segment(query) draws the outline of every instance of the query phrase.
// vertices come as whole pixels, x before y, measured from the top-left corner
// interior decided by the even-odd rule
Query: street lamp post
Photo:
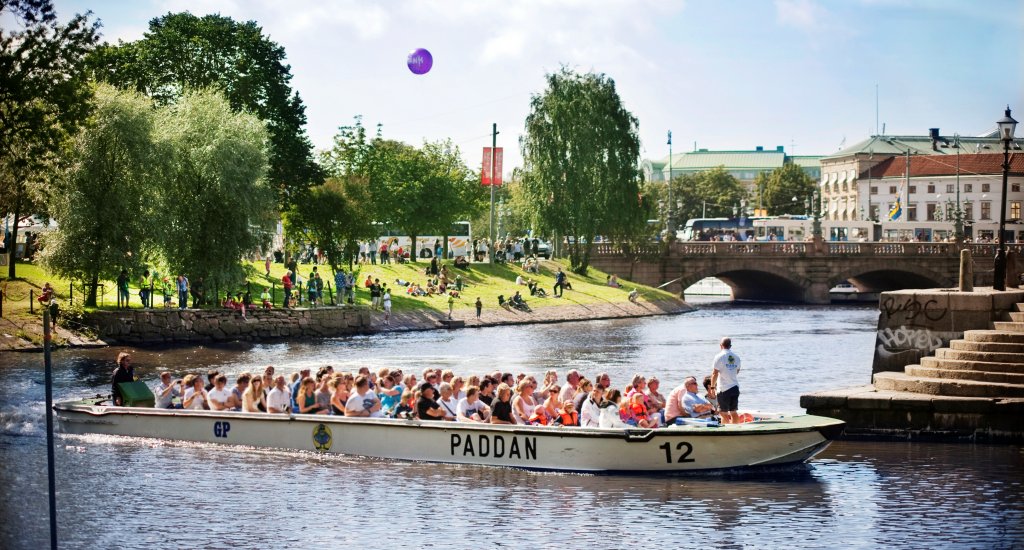
[[[1001,291],[1005,290],[1006,266],[1005,231],[1009,165],[1009,149],[1012,142],[1017,121],[1012,118],[1010,109],[1007,105],[1004,117],[997,122],[1000,137],[1004,145],[1004,154],[1002,180],[1002,194],[1001,198],[999,231],[998,235],[999,247],[996,253],[994,263],[994,274],[993,289]]]
[[[667,241],[674,242],[676,235],[676,215],[675,202],[673,198],[672,179],[672,164],[673,160],[672,155],[672,133],[670,129],[667,133],[667,144],[669,148],[669,156],[668,161],[669,169],[667,185],[668,189],[668,210],[666,227],[667,233]]]
[[[963,216],[963,212],[960,193],[961,192],[960,177],[960,140],[959,134],[954,134],[954,146],[956,149],[956,161],[957,165],[956,172],[956,209],[954,212],[954,236],[955,240],[958,244],[963,242],[964,238]]]

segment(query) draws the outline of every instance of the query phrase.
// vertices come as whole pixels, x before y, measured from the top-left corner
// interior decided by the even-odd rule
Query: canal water
[[[57,437],[59,539],[65,548],[327,548],[505,547],[509,548],[776,547],[1024,547],[1024,455],[1021,447],[961,444],[836,442],[807,466],[787,473],[674,477],[566,475],[485,467],[413,463],[102,436]],[[660,377],[665,395],[687,375],[708,375],[719,337],[729,335],[743,361],[740,408],[797,413],[801,393],[869,383],[877,310],[869,307],[760,306],[707,303],[697,312],[672,317],[381,335],[309,342],[136,351],[136,373],[151,383],[164,368],[180,374],[218,368],[230,375],[272,364],[284,372],[331,363],[338,370],[394,365],[417,373],[430,364],[468,374],[496,370],[536,372],[577,368],[589,376],[605,370],[620,387],[636,372]],[[0,363],[0,548],[36,548],[48,544],[42,355],[4,353]],[[55,354],[55,399],[64,399],[108,392],[114,350],[61,351]]]

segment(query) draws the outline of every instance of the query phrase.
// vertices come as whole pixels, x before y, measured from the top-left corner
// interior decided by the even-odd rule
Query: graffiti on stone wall
[[[909,350],[918,350],[923,355],[927,355],[942,347],[946,346],[950,340],[960,337],[959,333],[940,331],[935,331],[925,328],[909,326],[900,326],[895,328],[887,327],[877,331],[878,354],[886,355]]]
[[[907,322],[914,324],[924,322],[936,322],[945,318],[948,313],[948,309],[939,305],[938,300],[930,299],[922,303],[913,296],[902,298],[891,296],[885,296],[881,303],[881,309],[886,316],[890,318],[898,314],[904,315]]]

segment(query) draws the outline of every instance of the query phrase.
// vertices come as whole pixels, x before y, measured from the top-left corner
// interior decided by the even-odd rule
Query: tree
[[[48,195],[62,199],[52,201],[50,213],[58,225],[57,230],[45,236],[42,260],[49,269],[61,276],[87,281],[90,285],[85,305],[95,306],[99,279],[113,280],[122,269],[136,269],[154,249],[151,221],[160,156],[154,144],[154,112],[151,100],[134,93],[122,92],[102,84],[95,93],[96,111],[76,137],[63,170],[47,190]]]
[[[731,217],[735,208],[748,198],[748,193],[741,183],[720,166],[710,170],[679,175],[672,178],[673,199],[677,204],[676,214],[677,224],[681,227],[690,219],[705,217]],[[649,204],[657,204],[663,217],[667,212],[667,184],[663,182],[653,182],[648,187]]]
[[[323,185],[312,188],[306,200],[295,203],[285,215],[284,222],[288,234],[296,236],[324,251],[333,271],[337,272],[345,257],[349,258],[350,268],[352,255],[347,253],[358,240],[376,237],[368,188],[364,179],[358,176],[345,177],[330,177]]]
[[[154,199],[161,207],[160,216],[150,221],[151,229],[157,233],[165,261],[172,272],[186,274],[194,278],[200,276],[214,282],[230,283],[240,281],[243,274],[239,262],[240,258],[263,250],[270,241],[276,217],[273,189],[266,179],[267,167],[266,143],[268,136],[264,123],[253,115],[234,112],[224,97],[216,91],[188,92],[175,103],[161,109],[158,116],[159,142],[166,147],[167,170],[158,195]]]
[[[9,278],[16,277],[15,246],[20,218],[23,214],[32,213],[44,206],[36,204],[30,186],[45,179],[58,154],[90,112],[92,88],[86,83],[85,54],[96,44],[98,24],[88,22],[89,13],[75,16],[66,24],[59,24],[50,0],[7,0],[0,3],[0,16],[5,22],[0,29],[0,213],[13,215],[14,221],[9,240]],[[19,25],[21,30],[9,31]]]
[[[556,240],[568,236],[570,264],[573,270],[582,274],[586,272],[595,234],[615,237],[632,232],[645,221],[639,198],[640,183],[638,121],[624,106],[616,91],[614,81],[606,76],[590,73],[581,75],[564,68],[558,72],[547,76],[547,87],[544,93],[531,97],[531,111],[525,120],[525,135],[520,139],[524,161],[523,184],[530,201],[536,206],[539,229],[553,233]]]
[[[814,180],[798,165],[794,163],[786,163],[781,167],[774,170],[767,178],[763,194],[764,203],[770,215],[793,214],[806,214],[805,201],[814,193],[816,186]]]
[[[313,159],[312,146],[305,132],[305,108],[299,95],[290,88],[291,75],[283,48],[263,35],[261,28],[253,21],[241,23],[220,15],[195,16],[189,13],[176,13],[150,20],[149,30],[140,41],[115,45],[103,44],[89,59],[97,78],[121,87],[133,88],[152,97],[160,104],[174,103],[187,89],[215,88],[225,94],[233,110],[250,112],[267,122],[270,138],[268,177],[277,191],[278,206],[283,212],[312,186],[322,183],[324,175]]]

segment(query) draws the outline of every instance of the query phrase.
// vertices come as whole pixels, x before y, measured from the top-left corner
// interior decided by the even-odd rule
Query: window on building
[[[935,192],[935,185],[933,184],[928,184],[927,187],[927,193],[932,194],[936,193]]]
[[[964,185],[964,191],[969,193],[972,192],[973,192],[973,184],[969,184],[969,183]]]
[[[954,184],[947,184],[946,187],[946,193],[952,193],[955,191],[954,186]]]
[[[879,204],[872,203],[869,207],[869,215],[870,219],[875,220],[880,220],[879,215]]]
[[[991,201],[982,201],[981,205],[980,220],[991,220]]]
[[[963,203],[964,220],[969,221],[974,221],[973,210],[973,204],[969,202]]]
[[[986,184],[982,184],[982,192],[985,193],[990,192],[990,184],[984,183]]]
[[[895,194],[897,190],[896,186],[890,186],[889,189],[889,194]]]
[[[1021,201],[1010,201],[1010,219],[1019,220],[1021,216]]]
[[[908,205],[907,212],[907,221],[917,221],[917,204],[912,203]]]
[[[878,193],[878,187],[876,186],[871,186],[869,190],[869,193],[873,195]]]
[[[935,203],[928,203],[926,206],[926,221],[936,221],[937,218],[936,215],[938,205]]]
[[[1014,183],[1010,185],[1011,191],[1012,192],[1020,192],[1020,184],[1018,183]]]
[[[909,194],[916,194],[916,186],[912,185],[908,187],[909,191]]]

